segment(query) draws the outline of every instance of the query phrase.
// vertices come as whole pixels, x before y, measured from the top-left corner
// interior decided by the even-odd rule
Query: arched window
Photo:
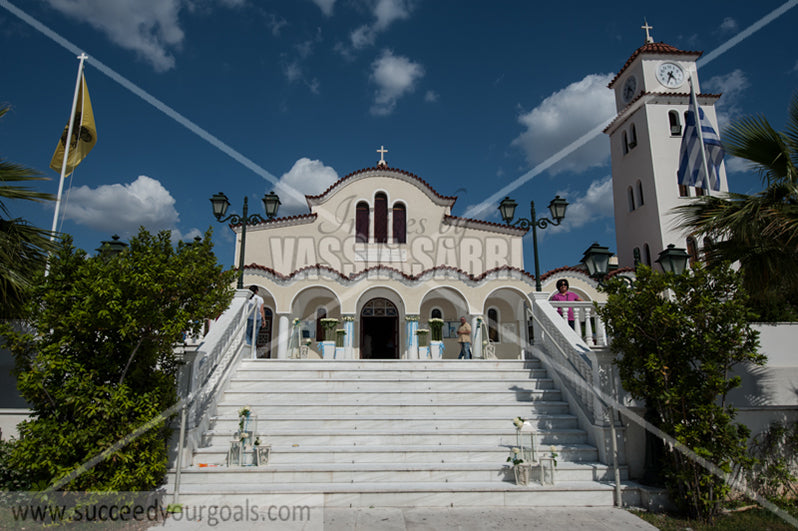
[[[637,183],[638,200],[637,202],[638,206],[642,206],[644,204],[644,200],[643,189],[641,180],[638,180]]]
[[[388,223],[388,218],[387,197],[385,193],[380,192],[375,195],[374,218],[374,241],[377,243],[387,243],[388,241],[387,231]]]
[[[703,240],[703,252],[705,261],[707,259],[707,255],[711,253],[712,252],[712,248],[714,245],[714,241],[709,237],[705,237]]]
[[[634,265],[635,267],[639,264],[641,263],[641,257],[640,248],[636,246],[633,250],[633,255]]]
[[[431,311],[430,318],[437,319],[442,319],[442,313],[440,309],[436,308],[435,308]]]
[[[623,153],[624,155],[628,153],[629,149],[628,140],[628,136],[625,130],[622,134],[622,144]]]
[[[678,184],[679,196],[682,197],[688,197],[689,195],[689,190],[688,186],[680,184]]]
[[[649,245],[646,242],[644,245],[644,261],[645,265],[650,266],[651,266],[651,258]]]
[[[325,308],[318,308],[316,314],[316,341],[323,341],[325,338],[324,329],[321,321],[327,317],[327,313]]]
[[[633,123],[630,128],[629,144],[629,148],[630,150],[635,148],[637,144],[636,126]]]
[[[689,262],[690,266],[693,266],[699,258],[698,255],[698,250],[696,240],[691,236],[687,236],[686,242],[687,252],[689,256]]]
[[[671,135],[676,136],[681,136],[682,131],[682,127],[680,121],[679,114],[676,110],[672,110],[668,112],[670,131]]]
[[[630,212],[635,210],[634,194],[633,189],[630,185],[627,190],[628,206]]]
[[[403,244],[406,243],[406,209],[404,204],[396,202],[393,207],[393,218],[392,222],[393,228],[393,243]]]
[[[369,206],[367,202],[361,200],[356,207],[356,242],[361,243],[367,243],[369,238]]]
[[[487,314],[488,338],[495,343],[499,342],[498,319],[498,311],[494,308],[489,308]]]

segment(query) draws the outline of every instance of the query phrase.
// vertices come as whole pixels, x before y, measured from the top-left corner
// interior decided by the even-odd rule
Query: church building
[[[454,358],[460,353],[455,334],[461,317],[466,317],[473,331],[473,356],[490,357],[517,359],[529,341],[528,313],[535,287],[534,277],[524,269],[522,240],[528,229],[451,215],[456,197],[443,195],[413,173],[390,167],[382,155],[376,166],[348,174],[319,195],[305,197],[311,213],[247,225],[244,285],[257,285],[266,307],[266,324],[259,339],[259,357],[296,358],[305,345],[304,356],[342,359],[383,359]],[[596,297],[595,283],[577,269],[570,282],[584,301]],[[335,352],[322,352],[323,320],[333,320],[339,339]],[[426,341],[430,318],[443,320],[442,339],[430,343]],[[553,282],[568,272],[564,270],[550,276],[547,290]],[[240,245],[241,225],[235,227]]]

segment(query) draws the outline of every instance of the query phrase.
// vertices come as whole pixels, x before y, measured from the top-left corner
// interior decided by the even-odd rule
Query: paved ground
[[[461,508],[455,509],[437,508],[367,508],[349,509],[329,508],[324,510],[323,522],[319,519],[302,522],[289,522],[269,521],[261,516],[260,521],[222,521],[217,517],[210,521],[207,517],[200,522],[172,519],[168,520],[163,527],[172,530],[210,529],[244,531],[252,529],[264,530],[341,531],[357,530],[416,531],[474,530],[485,531],[499,530],[596,531],[656,530],[652,526],[628,511],[612,508],[515,508],[500,507],[496,508]]]

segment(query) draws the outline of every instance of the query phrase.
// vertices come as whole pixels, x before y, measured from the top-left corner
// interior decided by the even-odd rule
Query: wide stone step
[[[270,408],[268,413],[258,415],[258,431],[264,433],[283,431],[294,428],[305,430],[313,428],[325,430],[335,428],[342,430],[365,429],[385,429],[392,428],[397,431],[416,430],[422,429],[429,430],[436,429],[451,430],[471,426],[495,430],[499,434],[511,424],[511,418],[498,418],[494,416],[476,417],[472,416],[466,417],[387,415],[336,415],[323,418],[313,415],[275,415]],[[557,415],[536,414],[525,417],[537,430],[556,429],[574,429],[578,427],[577,418],[571,414]],[[237,416],[217,417],[213,420],[214,431],[227,431],[232,433],[238,429],[239,421]]]
[[[303,396],[296,396],[294,402],[277,405],[270,403],[264,403],[266,399],[251,395],[237,397],[238,402],[224,401],[217,408],[217,417],[236,416],[241,408],[249,405],[256,413],[268,409],[275,411],[291,411],[301,415],[316,415],[320,418],[355,411],[363,415],[397,415],[458,416],[467,418],[476,415],[486,415],[493,414],[500,418],[511,420],[517,416],[526,417],[536,414],[565,414],[569,412],[568,402],[562,401],[507,402],[479,402],[406,404],[357,402],[352,400],[333,403],[326,401],[307,402]],[[259,402],[249,402],[255,399]]]
[[[398,431],[394,429],[388,430],[377,430],[373,429],[344,431],[313,429],[309,430],[289,429],[285,431],[266,430],[259,426],[258,430],[262,440],[274,445],[289,445],[298,443],[315,445],[346,446],[379,446],[393,444],[408,444],[429,445],[439,444],[456,445],[488,445],[497,442],[501,445],[515,445],[516,436],[514,431],[506,430],[499,431],[473,428],[469,429],[423,431],[418,430]],[[536,438],[536,443],[542,445],[583,443],[586,438],[585,432],[578,429],[564,429],[541,432]],[[210,444],[226,446],[233,438],[233,433],[214,430],[209,437]]]
[[[500,464],[504,464],[514,444],[501,445],[497,443],[482,446],[444,445],[439,444],[425,445],[344,446],[312,446],[299,443],[295,446],[272,445],[270,464],[304,464],[316,462],[335,463],[470,463],[474,462]],[[559,460],[580,463],[596,462],[599,458],[596,447],[585,444],[558,445],[554,444],[540,449],[550,453],[553,446]],[[204,464],[225,464],[229,444],[225,446],[212,446],[198,449],[195,453],[193,463],[198,466]],[[263,444],[270,444],[267,439]]]
[[[381,392],[387,389],[399,392],[444,392],[459,391],[482,392],[490,391],[495,392],[503,391],[522,392],[529,390],[554,390],[553,379],[547,378],[521,379],[502,379],[486,378],[466,380],[402,378],[392,379],[388,382],[384,379],[341,378],[321,379],[274,377],[251,377],[247,375],[232,379],[229,390],[237,392],[277,392],[292,391],[315,392],[337,392],[358,391]]]
[[[485,371],[539,369],[543,367],[540,360],[535,358],[528,360],[484,360],[480,359],[470,360],[326,360],[310,359],[306,360],[254,359],[242,359],[239,370],[258,368],[296,369],[307,370],[356,371],[383,370],[405,370],[417,372],[429,372],[438,370],[453,371]]]
[[[201,484],[211,482],[222,484],[259,483],[324,483],[387,482],[397,481],[408,482],[490,482],[497,481],[514,482],[509,465],[487,463],[429,463],[399,464],[377,463],[353,464],[325,463],[253,466],[239,467],[192,467],[184,469],[181,476],[181,485]],[[555,481],[611,481],[614,476],[612,469],[599,463],[573,463],[559,461],[555,471]],[[627,469],[621,468],[621,479],[626,479]],[[170,473],[169,484],[174,483],[174,473]],[[539,476],[539,469],[534,469],[533,475]],[[531,478],[539,481],[540,477]]]
[[[613,488],[612,484],[589,481],[559,482],[552,487],[531,483],[527,486],[520,486],[507,482],[435,482],[413,483],[394,482],[354,483],[293,483],[246,485],[230,485],[200,484],[181,486],[180,502],[189,505],[202,505],[255,506],[264,507],[284,505],[289,506],[306,505],[320,510],[324,507],[486,507],[506,506],[527,507],[558,507],[613,506]],[[634,494],[636,486],[628,489]]]
[[[476,403],[497,402],[514,403],[518,402],[557,401],[561,400],[560,390],[551,389],[547,390],[526,389],[495,391],[471,391],[467,390],[451,391],[405,391],[388,388],[381,392],[353,390],[334,392],[291,390],[278,393],[256,393],[232,389],[225,392],[222,401],[244,402],[252,406],[263,405],[277,406],[282,405],[290,405],[300,400],[309,402],[316,401],[331,404],[346,403],[388,405],[425,404]]]

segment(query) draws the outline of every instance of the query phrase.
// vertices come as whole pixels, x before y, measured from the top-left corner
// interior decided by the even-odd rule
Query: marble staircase
[[[184,503],[220,503],[267,496],[314,496],[326,506],[526,506],[613,505],[612,468],[598,462],[598,454],[539,361],[500,360],[380,361],[350,360],[242,360],[219,403],[214,420],[190,466],[181,472],[180,501]],[[517,486],[505,461],[516,442],[516,432],[511,420],[517,416],[530,420],[538,427],[537,446],[542,454],[558,453],[554,485],[543,485],[534,481],[527,486]],[[271,459],[266,466],[226,466],[226,455],[238,426],[238,410],[248,405],[258,418],[257,430],[263,443],[271,445]],[[174,470],[170,473],[167,493],[174,490]]]

